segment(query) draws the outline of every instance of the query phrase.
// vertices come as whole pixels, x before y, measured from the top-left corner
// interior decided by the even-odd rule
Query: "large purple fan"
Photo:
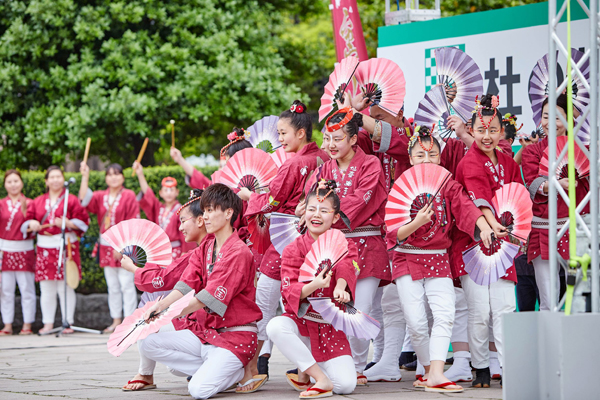
[[[442,47],[435,50],[436,72],[438,76],[437,83],[442,84],[451,108],[453,108],[465,123],[467,122],[475,105],[475,98],[483,93],[483,79],[479,68],[472,58],[458,48],[452,47]]]
[[[330,297],[312,297],[308,299],[313,309],[319,313],[325,321],[329,322],[335,329],[340,330],[348,335],[367,340],[375,339],[380,331],[380,324],[378,321],[348,304],[342,304],[335,302]]]
[[[544,101],[548,96],[549,86],[549,66],[548,53],[537,62],[533,69],[529,84],[529,93],[534,121],[537,127],[541,124],[542,112],[542,105]],[[582,114],[590,103],[590,95],[579,76],[576,74],[573,75],[573,104]],[[589,132],[589,121],[585,120],[577,136],[585,144],[589,144],[590,139]],[[585,79],[589,82],[589,75],[590,71],[589,58],[579,67]],[[572,48],[571,51],[571,56],[576,65],[584,57],[584,53]]]
[[[245,138],[253,145],[251,146],[262,150],[271,153],[278,147],[280,146],[279,138],[277,128],[277,123],[280,117],[274,116],[267,116],[257,121],[246,130],[251,134]]]
[[[299,230],[299,224],[300,218],[293,215],[274,212],[271,214],[269,230],[271,242],[280,255],[282,255],[285,247],[302,234],[302,230]]]
[[[463,252],[463,261],[465,265],[465,270],[470,276],[475,283],[485,286],[495,282],[506,275],[507,270],[511,267],[520,247],[504,240],[499,239],[495,239],[488,250],[481,242],[469,249]]]
[[[453,131],[446,126],[447,120],[450,114],[448,108],[445,92],[442,86],[435,86],[427,92],[419,104],[414,117],[414,122],[416,126],[425,126],[430,129],[434,126],[433,132],[434,136],[438,135],[438,139],[442,139],[440,143],[442,147],[445,146],[445,140],[453,135]]]

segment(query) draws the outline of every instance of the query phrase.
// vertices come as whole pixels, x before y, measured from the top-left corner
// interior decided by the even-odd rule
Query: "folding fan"
[[[258,214],[253,216],[248,219],[248,225],[247,229],[250,234],[251,247],[256,250],[260,254],[265,254],[266,250],[270,247],[271,243],[269,232],[269,219],[263,214]]]
[[[216,170],[211,176],[211,182],[214,184],[219,182],[219,178],[221,174],[222,171],[220,170]]]
[[[266,156],[265,151],[252,148],[248,148],[238,152],[230,158],[225,167],[222,169],[217,181],[226,185],[232,188],[240,188],[245,187],[253,191],[266,186],[273,180],[277,173],[277,167],[271,157]]]
[[[112,227],[102,234],[102,239],[109,243],[112,248],[131,258],[136,265],[142,267],[147,263],[152,263],[160,265],[169,265],[172,261],[172,246],[169,238],[162,228],[153,222],[143,219],[132,219],[123,221]]]
[[[282,255],[285,247],[305,232],[306,228],[300,229],[299,223],[301,218],[292,215],[274,212],[271,215],[269,228],[270,238],[271,242],[280,255]]]
[[[451,173],[439,165],[433,164],[421,164],[413,167],[404,172],[396,181],[389,195],[385,213],[385,220],[388,231],[392,231],[410,222],[419,210],[430,202],[432,197],[438,194],[441,189],[450,178]]]
[[[501,278],[506,275],[507,270],[513,265],[514,260],[521,247],[502,239],[494,239],[489,249],[485,248],[482,242],[479,243],[467,250],[463,252],[463,259],[466,271],[474,282],[480,285],[488,285],[499,280]]]
[[[326,297],[310,297],[308,299],[313,309],[319,313],[325,321],[329,322],[334,328],[347,334],[361,339],[370,340],[376,338],[380,331],[380,322],[348,304],[341,304],[336,302],[330,298]]]
[[[324,269],[332,269],[339,260],[348,253],[348,244],[344,235],[340,230],[334,229],[330,229],[319,237],[319,239],[312,244],[311,249],[305,257],[305,261],[300,268],[299,282],[307,282],[311,281]]]
[[[443,47],[435,49],[435,56],[437,79],[437,83],[442,85],[445,91],[447,99],[451,106],[466,124],[474,107],[475,98],[483,93],[483,79],[479,67],[469,55],[455,47]]]
[[[270,153],[276,148],[280,146],[277,124],[279,117],[275,116],[267,116],[257,121],[246,130],[246,140],[251,143],[253,147]]]
[[[532,203],[529,192],[524,185],[516,182],[512,182],[503,186],[497,190],[492,201],[492,205],[501,224],[509,229],[512,235],[525,242],[528,238],[531,230],[531,223],[533,216],[532,207]]]
[[[576,153],[574,154],[576,175],[579,178],[585,177],[589,175],[590,169],[589,161],[585,154],[577,144],[576,142],[574,148]],[[568,151],[557,165],[556,172],[557,179],[560,179],[568,177]],[[544,151],[542,158],[540,162],[539,171],[539,176],[549,176],[549,161],[548,157],[549,151],[548,146]],[[562,151],[564,147],[568,145],[568,136],[560,136],[556,138],[556,157],[558,157]]]
[[[434,136],[439,135],[438,139],[441,138],[440,145],[445,147],[445,140],[453,135],[453,131],[447,127],[446,123],[449,116],[451,115],[448,109],[448,104],[446,99],[446,95],[442,86],[435,86],[428,91],[420,102],[416,111],[414,119],[414,123],[418,126],[425,126],[429,128],[435,126],[433,132]]]
[[[319,109],[319,121],[323,120],[325,117],[333,111],[338,109],[337,102],[335,101],[342,101],[343,95],[351,84],[351,80],[360,62],[359,59],[353,56],[348,56],[339,63],[335,65],[334,70],[330,76],[328,82],[324,88],[324,93],[321,98],[321,105]]]
[[[394,62],[390,60],[382,58],[374,58],[360,63],[356,73],[357,83],[361,89],[365,97],[369,97],[371,105],[377,105],[384,110],[393,115],[396,116],[404,104],[404,98],[406,93],[405,86],[406,82],[402,69]]]
[[[285,162],[286,161],[291,158],[296,154],[292,152],[285,152],[285,150],[281,147],[271,154],[271,157],[278,168],[280,168]]]
[[[180,299],[176,301],[164,310],[156,314],[156,318],[151,321],[144,320],[144,315],[158,300],[148,302],[142,307],[137,309],[120,324],[110,336],[107,345],[109,353],[117,357],[119,356],[133,344],[145,338],[152,333],[158,332],[162,326],[167,325],[171,320],[179,315],[183,309],[187,306],[194,295],[194,291],[190,291]]]

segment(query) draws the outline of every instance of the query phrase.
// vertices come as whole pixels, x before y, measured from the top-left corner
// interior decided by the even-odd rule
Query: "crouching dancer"
[[[233,388],[244,377],[244,367],[254,356],[257,343],[257,332],[256,321],[261,320],[261,313],[255,302],[253,255],[232,226],[241,211],[241,200],[225,185],[215,184],[205,190],[201,199],[201,208],[205,211],[203,216],[208,236],[194,253],[200,257],[190,257],[189,264],[173,291],[149,310],[145,317],[149,318],[153,311],[160,312],[190,291],[195,291],[195,296],[181,314],[186,318],[176,332],[161,332],[148,336],[139,348],[141,354],[149,359],[163,363],[176,374],[192,375],[189,385],[189,392],[195,399],[206,399],[222,391]]]

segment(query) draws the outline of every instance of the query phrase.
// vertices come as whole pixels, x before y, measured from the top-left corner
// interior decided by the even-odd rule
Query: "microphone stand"
[[[102,334],[103,331],[69,325],[67,314],[67,303],[68,299],[67,294],[67,271],[64,266],[65,264],[64,259],[66,256],[64,251],[66,242],[66,222],[68,207],[69,190],[70,184],[75,182],[74,177],[64,182],[65,191],[61,231],[61,241],[59,250],[59,254],[57,270],[58,274],[63,270],[64,288],[64,310],[61,310],[62,318],[62,326],[53,329],[41,335],[47,335],[55,333],[57,337],[63,334],[64,330],[71,328],[74,331],[98,334]]]

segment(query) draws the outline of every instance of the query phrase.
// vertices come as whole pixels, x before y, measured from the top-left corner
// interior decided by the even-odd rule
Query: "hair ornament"
[[[319,202],[323,202],[329,195],[333,193],[337,186],[336,182],[334,180],[330,180],[326,181],[325,179],[321,179],[321,180],[318,185],[316,192],[316,197]],[[325,190],[329,189],[327,193],[322,197],[319,196],[319,190],[322,190],[320,189],[325,189]]]
[[[475,100],[476,105],[473,113],[477,113],[477,115],[485,130],[486,129],[487,131],[492,122],[495,118],[498,112],[499,100],[499,96],[491,96],[492,107],[482,106],[480,101],[476,95]],[[494,113],[488,123],[487,125],[483,120],[482,109],[494,110]]]
[[[188,201],[184,204],[177,210],[176,215],[179,216],[181,211],[185,208],[191,204],[196,201],[199,201],[201,198],[201,196],[194,197],[194,189],[190,190],[190,195]]]
[[[506,114],[505,114],[503,119],[502,120],[503,122],[511,125],[515,128],[516,132],[520,132],[519,131],[523,126],[523,124],[521,124],[517,129],[517,125],[516,118],[513,114],[508,113]]]
[[[300,104],[292,104],[290,108],[290,111],[293,113],[298,113],[300,114],[304,112],[305,111],[304,107]]]
[[[227,135],[227,138],[230,142],[225,146],[221,149],[220,154],[221,158],[225,158],[225,153],[230,146],[235,143],[242,140],[245,140],[247,135],[249,138],[249,134],[245,129],[241,128],[240,129],[243,133],[243,135],[239,136],[238,136],[237,132],[233,131]]]
[[[354,113],[351,107],[348,107],[338,110],[329,117],[326,121],[325,125],[328,132],[334,132],[340,129],[351,121],[354,115]],[[339,122],[330,126],[329,125],[330,120],[336,115],[346,113],[345,117]]]
[[[420,126],[415,127],[414,134],[410,137],[409,142],[408,150],[410,155],[410,151],[415,145],[417,141],[422,149],[427,152],[431,151],[433,147],[434,143],[432,134],[435,124],[434,124],[431,131],[424,129]],[[430,137],[430,143],[428,147],[426,147],[422,144],[421,137]]]

